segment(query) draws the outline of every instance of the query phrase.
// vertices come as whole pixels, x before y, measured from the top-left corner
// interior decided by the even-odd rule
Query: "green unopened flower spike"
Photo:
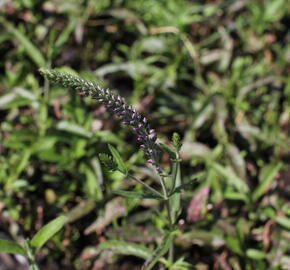
[[[101,162],[108,171],[113,171],[117,170],[118,166],[117,165],[114,161],[111,156],[107,155],[108,154],[101,153],[100,155],[99,153],[99,158]]]
[[[137,136],[137,140],[140,142],[140,146],[148,158],[147,162],[153,165],[156,169],[158,173],[162,173],[159,163],[160,149],[156,142],[157,138],[154,130],[150,126],[146,118],[141,115],[135,108],[126,104],[124,98],[118,95],[113,93],[108,89],[104,89],[93,83],[72,75],[55,70],[43,68],[39,70],[40,74],[47,78],[52,83],[61,85],[67,88],[73,88],[73,89],[81,92],[87,96],[90,96],[106,106],[108,111],[119,118],[123,124],[131,126],[133,131]]]

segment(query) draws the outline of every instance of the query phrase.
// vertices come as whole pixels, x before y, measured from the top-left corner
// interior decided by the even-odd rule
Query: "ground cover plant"
[[[290,102],[289,59],[289,5],[286,0],[236,1],[137,0],[39,1],[8,1],[0,2],[0,251],[0,269],[26,269],[30,262],[32,269],[49,269],[139,269],[156,253],[153,269],[290,269],[289,141]],[[89,97],[79,95],[78,91],[44,80],[39,71],[54,69],[90,81],[104,89],[108,88],[126,99],[127,103],[145,118],[158,135],[159,160],[147,156],[134,133],[123,126],[125,119],[118,120],[101,104]],[[170,229],[167,211],[163,199],[157,200],[143,183],[163,194],[158,173],[164,176],[166,186],[173,183],[165,176],[174,174],[171,167],[176,153],[172,137],[175,132],[180,134],[182,145],[180,151],[182,184],[173,195],[180,196],[176,225]],[[174,252],[169,252],[171,245],[164,244],[164,235],[172,233]],[[130,169],[130,175],[111,170],[115,165]],[[158,172],[153,165],[158,161],[162,170]],[[142,181],[138,183],[131,176]]]

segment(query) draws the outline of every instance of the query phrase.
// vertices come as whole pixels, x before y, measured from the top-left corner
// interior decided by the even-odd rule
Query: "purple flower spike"
[[[124,99],[120,96],[111,92],[109,89],[103,89],[99,86],[92,83],[71,75],[64,73],[59,72],[55,70],[51,70],[41,69],[39,72],[53,83],[57,83],[69,88],[83,91],[85,95],[89,95],[104,105],[109,112],[116,115],[121,120],[123,125],[130,125],[133,129],[133,130],[137,135],[137,141],[142,142],[141,147],[148,158],[148,162],[154,164],[158,173],[163,171],[158,167],[159,161],[160,151],[158,146],[155,142],[157,137],[153,128],[152,130],[148,123],[147,119],[140,114],[135,108],[126,104]]]

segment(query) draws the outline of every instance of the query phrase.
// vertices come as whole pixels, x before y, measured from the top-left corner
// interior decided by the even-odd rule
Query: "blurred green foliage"
[[[0,218],[1,222],[0,237],[21,242],[24,238],[31,237],[45,224],[60,214],[69,215],[69,224],[48,243],[38,255],[42,270],[51,265],[56,269],[103,269],[139,269],[143,262],[133,257],[116,256],[125,240],[132,243],[127,254],[143,257],[153,249],[152,243],[160,243],[159,230],[163,229],[166,223],[158,214],[158,204],[149,199],[120,198],[113,190],[126,189],[137,192],[143,188],[118,173],[103,172],[99,158],[100,153],[109,153],[108,143],[115,146],[124,158],[126,167],[131,168],[137,176],[153,186],[157,183],[154,173],[144,165],[144,157],[132,135],[92,100],[56,86],[52,87],[37,74],[40,67],[59,67],[116,90],[148,118],[164,143],[168,143],[174,131],[182,135],[182,181],[184,185],[182,211],[175,243],[177,256],[174,269],[213,269],[289,269],[290,261],[290,187],[289,182],[290,138],[290,88],[289,71],[290,49],[290,9],[288,0],[220,1],[161,0],[51,0],[45,1],[29,0],[9,1],[0,2]],[[165,152],[162,163],[169,168],[170,157]],[[110,250],[110,242],[117,250],[113,256]]]

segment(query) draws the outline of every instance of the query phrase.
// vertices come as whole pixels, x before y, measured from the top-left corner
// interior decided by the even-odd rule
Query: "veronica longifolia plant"
[[[131,127],[137,138],[147,158],[147,162],[154,167],[160,178],[160,182],[162,189],[162,193],[152,188],[142,181],[129,174],[126,174],[145,186],[149,192],[153,193],[160,199],[164,199],[167,212],[170,231],[169,235],[164,236],[163,244],[148,259],[145,264],[145,269],[151,269],[161,256],[163,256],[170,248],[170,259],[172,262],[173,252],[173,247],[171,234],[173,230],[180,208],[179,202],[180,198],[178,193],[181,183],[180,178],[179,157],[178,152],[181,146],[179,136],[175,133],[173,137],[173,141],[174,149],[166,145],[162,144],[162,148],[169,153],[172,158],[173,164],[171,179],[166,183],[164,178],[164,174],[160,166],[160,161],[161,147],[157,142],[157,137],[155,132],[148,123],[147,119],[138,112],[133,107],[126,104],[124,98],[112,92],[108,89],[104,89],[94,83],[86,81],[78,77],[65,73],[60,72],[56,70],[46,69],[40,69],[40,73],[52,83],[76,90],[87,96],[91,96],[95,100],[104,105],[109,112],[121,120],[123,124]],[[101,155],[100,157],[107,167],[112,170],[118,166],[118,154],[110,145],[110,150],[114,156],[114,160],[107,156]]]

